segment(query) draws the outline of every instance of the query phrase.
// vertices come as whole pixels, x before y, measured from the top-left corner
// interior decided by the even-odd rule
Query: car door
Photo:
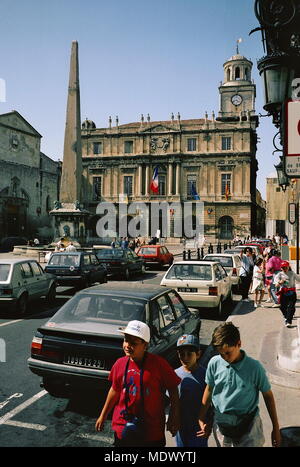
[[[128,264],[129,271],[133,273],[139,270],[140,269],[140,265],[138,256],[130,250],[127,250],[126,252]]]
[[[34,277],[36,284],[36,294],[40,296],[45,295],[48,291],[49,285],[48,287],[49,280],[39,264],[35,261],[30,261],[30,265],[32,269]]]
[[[168,292],[168,296],[174,310],[176,318],[176,322],[178,327],[178,339],[183,334],[194,334],[199,335],[201,325],[201,321],[199,317],[199,313],[191,313],[190,311],[183,301],[179,294],[173,290]]]
[[[180,336],[182,334],[180,324],[176,322],[176,317],[170,300],[167,294],[163,294],[155,300],[157,309],[158,309],[160,320],[160,333],[163,340],[164,340],[163,355],[162,355],[170,364],[174,364],[177,358],[176,347],[177,340]]]
[[[219,271],[220,283],[222,291],[222,295],[226,300],[226,296],[227,298],[229,294],[231,289],[231,280],[229,276],[227,274],[225,270],[222,265],[218,264],[217,267]]]
[[[25,263],[21,263],[20,268],[21,266],[22,284],[23,288],[27,290],[29,298],[34,298],[39,296],[39,284],[35,277],[32,269],[29,262],[23,262]]]
[[[82,269],[83,277],[87,277],[90,278],[91,283],[93,280],[92,268],[90,256],[89,254],[84,254],[82,260]]]
[[[92,283],[93,282],[101,281],[103,275],[102,268],[95,254],[90,253],[89,258],[90,256],[90,271]]]
[[[167,259],[167,255],[166,248],[162,246],[158,248],[158,253],[159,259],[161,263],[161,264],[165,264],[169,261]]]

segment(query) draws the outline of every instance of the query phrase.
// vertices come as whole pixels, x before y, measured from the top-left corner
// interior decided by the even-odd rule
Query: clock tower
[[[255,115],[255,107],[256,87],[251,78],[251,74],[253,63],[245,57],[238,53],[231,57],[223,64],[224,72],[224,82],[219,86],[220,100],[220,108],[218,120],[229,120],[234,117],[246,116],[250,111],[250,115]]]

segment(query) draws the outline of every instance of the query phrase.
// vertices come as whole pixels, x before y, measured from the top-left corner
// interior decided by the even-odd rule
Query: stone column
[[[178,162],[176,165],[176,187],[175,194],[178,196],[180,193],[180,165]]]
[[[173,166],[170,162],[169,164],[168,169],[168,196],[172,196],[172,192],[173,176]]]
[[[145,181],[145,196],[149,196],[149,167],[147,164],[146,168]]]
[[[139,165],[137,173],[138,180],[137,181],[137,195],[139,198],[142,194],[142,167],[143,166]]]

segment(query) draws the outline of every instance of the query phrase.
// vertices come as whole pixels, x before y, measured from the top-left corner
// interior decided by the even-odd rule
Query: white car
[[[238,254],[238,253],[242,251],[244,252],[245,248],[251,248],[254,255],[255,253],[256,257],[262,256],[261,255],[258,246],[254,245],[239,245],[235,246],[230,249],[224,250],[224,253],[232,253],[234,252]]]
[[[27,309],[28,302],[35,299],[45,296],[48,302],[53,304],[56,297],[56,277],[52,274],[46,273],[37,261],[33,259],[24,260],[18,259],[0,259],[0,308],[12,308],[21,315],[25,313]]]
[[[188,260],[174,263],[169,269],[161,281],[160,285],[174,288],[181,296],[187,306],[197,308],[213,308],[221,316],[223,305],[226,300],[232,300],[232,286],[230,278],[221,264],[211,261],[198,261]]]
[[[240,278],[241,259],[239,254],[219,253],[216,254],[208,254],[204,256],[203,260],[214,261],[219,262],[223,266],[231,280],[233,292],[239,290]]]

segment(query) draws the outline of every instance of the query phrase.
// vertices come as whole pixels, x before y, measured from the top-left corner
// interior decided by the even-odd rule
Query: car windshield
[[[49,261],[48,265],[61,266],[79,266],[80,262],[80,256],[78,255],[70,255],[66,254],[60,255],[62,254],[57,255],[53,254],[55,255],[52,255]]]
[[[124,250],[122,249],[116,249],[110,248],[112,249],[100,249],[96,254],[99,259],[112,258],[122,258],[124,254]]]
[[[213,261],[221,263],[222,266],[225,267],[233,267],[233,260],[231,257],[219,256],[208,256],[204,259],[210,260],[208,261]]]
[[[139,252],[139,254],[146,255],[156,255],[157,253],[157,249],[155,248],[142,248]]]
[[[65,329],[78,329],[79,322],[81,332],[97,332],[98,325],[105,324],[123,325],[129,321],[134,320],[139,320],[143,321],[146,317],[145,310],[146,301],[129,297],[110,297],[106,295],[98,295],[85,293],[83,294],[78,294],[68,301],[46,324],[47,327],[62,327]]]
[[[11,266],[12,265],[6,264],[0,264],[0,282],[3,282],[7,281],[9,274]]]
[[[184,279],[207,280],[212,280],[212,270],[211,265],[200,264],[174,264],[166,276],[166,279]]]

